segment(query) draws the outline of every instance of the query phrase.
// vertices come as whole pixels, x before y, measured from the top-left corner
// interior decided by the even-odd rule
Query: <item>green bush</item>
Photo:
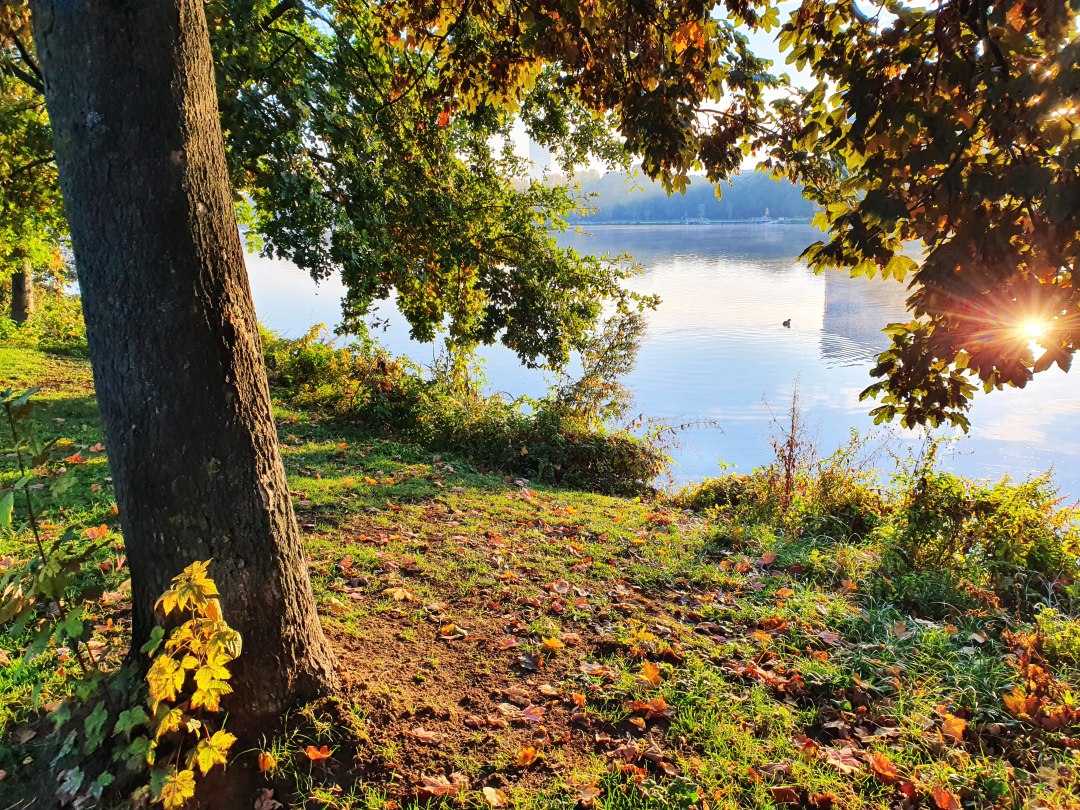
[[[7,317],[0,317],[0,340],[64,356],[85,357],[88,352],[80,298],[49,290],[37,292],[34,311],[26,323],[17,325]]]
[[[579,420],[561,397],[510,403],[499,396],[485,396],[452,385],[442,378],[425,379],[418,367],[404,359],[392,357],[373,340],[364,336],[345,348],[322,340],[323,327],[315,327],[298,340],[285,339],[264,331],[263,339],[269,382],[281,398],[296,406],[322,409],[394,438],[416,443],[437,451],[454,451],[480,465],[541,481],[611,493],[635,493],[644,489],[667,468],[668,458],[656,444],[623,431],[614,431]]]
[[[1029,614],[1036,606],[1072,599],[1072,584],[1080,573],[1080,534],[1077,530],[1075,509],[1059,508],[1059,499],[1047,475],[1016,483],[1005,479],[995,484],[973,481],[933,469],[931,464],[908,478],[888,531],[883,533],[882,566],[887,591],[916,610],[936,593],[977,598],[984,602],[998,601],[1005,607]]]

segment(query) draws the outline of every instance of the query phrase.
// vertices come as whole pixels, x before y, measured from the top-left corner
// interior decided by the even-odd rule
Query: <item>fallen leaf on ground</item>
[[[483,796],[488,805],[493,808],[500,808],[506,806],[507,802],[506,794],[502,790],[491,787],[483,787],[482,792]]]
[[[428,730],[420,726],[410,730],[409,735],[420,742],[427,744],[434,744],[439,742],[444,738],[444,734]]]
[[[330,758],[333,752],[328,746],[324,745],[317,749],[312,745],[308,745],[305,750],[305,753],[309,760],[313,762],[320,761]]]
[[[642,664],[641,671],[638,676],[638,680],[647,685],[657,687],[662,683],[662,677],[659,667],[654,663],[647,661]]]
[[[932,796],[936,806],[940,810],[960,810],[961,806],[956,796],[947,790],[943,786],[939,785],[933,789]]]
[[[899,778],[899,773],[896,767],[886,755],[880,752],[875,751],[871,757],[871,769],[879,781],[885,784],[894,784]]]
[[[516,766],[520,768],[526,768],[536,763],[538,759],[541,759],[543,755],[534,747],[525,747],[520,751],[516,761]]]
[[[432,777],[428,776],[423,776],[417,791],[418,797],[428,799],[442,797],[451,797],[456,796],[464,790],[467,784],[466,777],[461,772],[453,772],[449,778],[441,775]]]
[[[954,741],[958,742],[962,741],[968,724],[966,720],[955,716],[951,714],[946,713],[942,721],[941,730],[944,736]]]

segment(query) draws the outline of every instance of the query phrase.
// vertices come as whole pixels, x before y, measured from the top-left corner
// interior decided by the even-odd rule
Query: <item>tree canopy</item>
[[[346,324],[356,327],[371,303],[394,292],[417,337],[429,339],[444,325],[457,348],[500,339],[527,361],[559,366],[581,342],[608,299],[625,309],[643,304],[620,291],[626,268],[557,247],[548,233],[582,205],[569,189],[528,183],[521,161],[500,145],[517,117],[569,167],[593,155],[617,165],[633,154],[668,192],[685,191],[695,171],[718,182],[758,155],[765,169],[802,183],[829,235],[805,253],[810,265],[908,281],[913,321],[889,327],[894,345],[881,356],[866,396],[880,396],[877,418],[967,426],[965,412],[977,387],[1021,386],[1051,364],[1067,369],[1080,335],[1073,273],[1080,241],[1076,105],[1080,76],[1075,9],[1051,0],[945,0],[924,6],[889,2],[864,11],[854,3],[803,0],[782,24],[778,6],[769,2],[676,0],[647,4],[568,0],[436,3],[425,0],[301,2],[297,0],[215,0],[207,5],[232,179],[265,250],[292,260],[319,279],[339,269],[348,288]],[[810,88],[793,88],[752,50],[746,33],[776,31],[788,60],[811,76]],[[34,79],[33,62],[17,35],[9,36],[4,61],[7,75]]]

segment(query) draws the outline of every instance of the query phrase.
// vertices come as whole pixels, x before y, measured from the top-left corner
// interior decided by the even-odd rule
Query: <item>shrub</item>
[[[0,339],[55,354],[78,357],[86,357],[88,352],[80,298],[45,289],[35,298],[35,311],[25,324],[17,325],[5,316],[0,316]]]
[[[888,532],[883,534],[882,571],[896,595],[915,609],[928,597],[923,591],[928,587],[989,601],[999,600],[1006,607],[1029,613],[1036,605],[1072,598],[1070,587],[1080,573],[1080,535],[1076,526],[1077,511],[1059,507],[1059,500],[1047,474],[1015,484],[1006,478],[994,485],[973,481],[933,469],[933,452],[925,466],[903,480],[900,503]]]
[[[577,418],[562,396],[509,402],[499,396],[485,396],[440,377],[425,379],[418,367],[408,361],[390,356],[377,342],[365,336],[345,348],[323,340],[324,327],[316,326],[300,339],[288,340],[264,331],[263,341],[270,384],[285,401],[300,407],[320,408],[381,433],[435,450],[457,452],[479,465],[538,480],[605,492],[634,493],[644,489],[667,468],[668,459],[655,442]]]

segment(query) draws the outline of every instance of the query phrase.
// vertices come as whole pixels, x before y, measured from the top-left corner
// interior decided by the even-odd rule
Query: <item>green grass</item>
[[[1035,626],[1014,613],[983,604],[936,619],[899,608],[877,588],[880,538],[800,535],[781,521],[748,520],[736,510],[682,511],[672,505],[513,482],[445,455],[378,438],[316,413],[278,408],[281,443],[321,614],[347,677],[342,703],[297,712],[282,735],[263,744],[279,763],[265,784],[293,806],[347,808],[424,807],[424,779],[465,775],[456,807],[487,807],[481,788],[498,789],[515,808],[573,808],[594,792],[605,810],[671,807],[880,808],[903,806],[906,790],[924,807],[934,807],[933,790],[946,791],[967,808],[1077,807],[1076,727],[1050,730],[1008,713],[1002,699],[1021,680],[1017,635]],[[101,439],[85,366],[24,350],[0,349],[6,384],[45,383],[34,419],[44,435],[67,438],[89,460],[73,467],[76,483],[48,504],[49,525],[115,526],[104,454],[89,451]],[[23,639],[5,637],[0,644],[13,661],[0,667],[0,766],[10,774],[0,787],[15,796],[34,771],[21,763],[26,750],[43,759],[50,745],[34,724],[36,707],[70,688],[50,656],[27,667],[16,662]],[[1075,699],[1080,623],[1064,608],[1042,618],[1044,666]],[[19,532],[0,541],[0,552],[20,558],[29,554],[24,514],[16,513]],[[303,752],[308,745],[327,745],[335,751],[331,765],[310,762]],[[501,707],[542,706],[543,720],[532,723]],[[896,781],[874,774],[875,752],[896,766]],[[524,748],[537,747],[543,757],[527,767],[516,764]],[[12,459],[2,458],[0,488],[13,482]],[[438,745],[416,741],[417,726],[441,735]],[[104,572],[101,584],[117,589],[123,575]],[[36,730],[29,744],[15,742],[19,729]],[[659,676],[646,681],[646,664],[658,666]],[[443,638],[449,624],[468,632]]]

